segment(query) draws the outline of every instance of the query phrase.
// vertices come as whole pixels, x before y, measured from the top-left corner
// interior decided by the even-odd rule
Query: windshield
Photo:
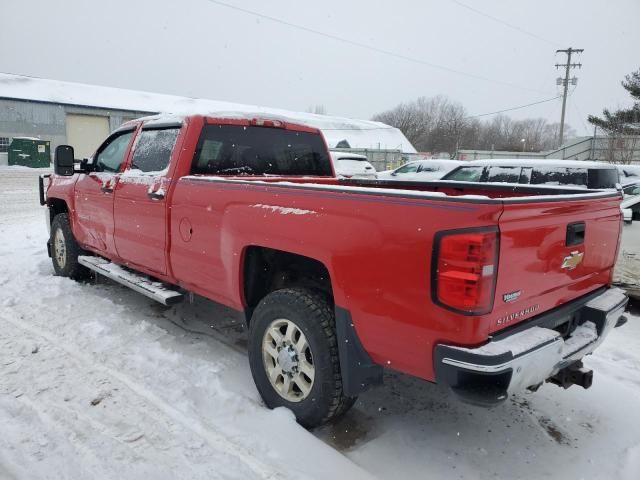
[[[484,167],[478,166],[472,166],[468,167],[459,167],[458,169],[454,170],[443,177],[443,180],[450,180],[470,182],[480,182],[483,174]]]
[[[395,174],[402,174],[413,173],[417,172],[419,165],[420,164],[414,163],[409,163],[399,168],[394,171]]]

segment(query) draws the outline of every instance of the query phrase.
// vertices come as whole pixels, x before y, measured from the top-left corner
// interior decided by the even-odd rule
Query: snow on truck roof
[[[551,159],[485,159],[483,160],[477,160],[462,162],[461,166],[485,166],[520,167],[524,166],[539,167],[555,167],[578,168],[603,168],[612,169],[617,167],[615,165],[602,162],[573,160]]]
[[[398,149],[405,153],[416,153],[415,149],[400,130],[380,122],[291,111],[281,109],[206,99],[194,98],[70,82],[38,78],[12,74],[0,73],[0,98],[32,101],[151,113],[198,114],[217,116],[227,112],[251,114],[314,127],[321,130],[330,148],[334,148],[339,142],[346,140],[352,148]]]

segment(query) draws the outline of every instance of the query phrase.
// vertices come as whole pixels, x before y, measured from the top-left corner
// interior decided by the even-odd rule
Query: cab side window
[[[119,172],[125,159],[125,153],[133,135],[133,131],[129,131],[114,136],[108,139],[100,148],[96,156],[94,164],[97,172]]]
[[[180,129],[176,128],[143,130],[137,140],[135,146],[131,168],[133,170],[139,170],[143,172],[161,172],[167,169],[176,140]]]

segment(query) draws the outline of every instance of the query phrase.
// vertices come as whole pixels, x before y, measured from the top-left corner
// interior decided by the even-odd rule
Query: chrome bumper
[[[504,401],[510,393],[537,386],[563,369],[579,361],[598,347],[616,325],[626,308],[628,299],[624,292],[617,288],[611,288],[587,301],[571,314],[578,314],[579,324],[568,337],[564,338],[558,331],[538,326],[534,326],[504,338],[474,349],[444,345],[436,346],[436,382],[447,384],[465,400],[475,403],[490,405]]]

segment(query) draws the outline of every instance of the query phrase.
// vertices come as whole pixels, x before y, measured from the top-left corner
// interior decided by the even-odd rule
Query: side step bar
[[[149,280],[147,277],[128,270],[103,258],[94,256],[78,256],[78,263],[94,271],[136,291],[158,302],[168,306],[182,302],[184,299],[184,295],[177,291],[166,288],[162,283]]]

